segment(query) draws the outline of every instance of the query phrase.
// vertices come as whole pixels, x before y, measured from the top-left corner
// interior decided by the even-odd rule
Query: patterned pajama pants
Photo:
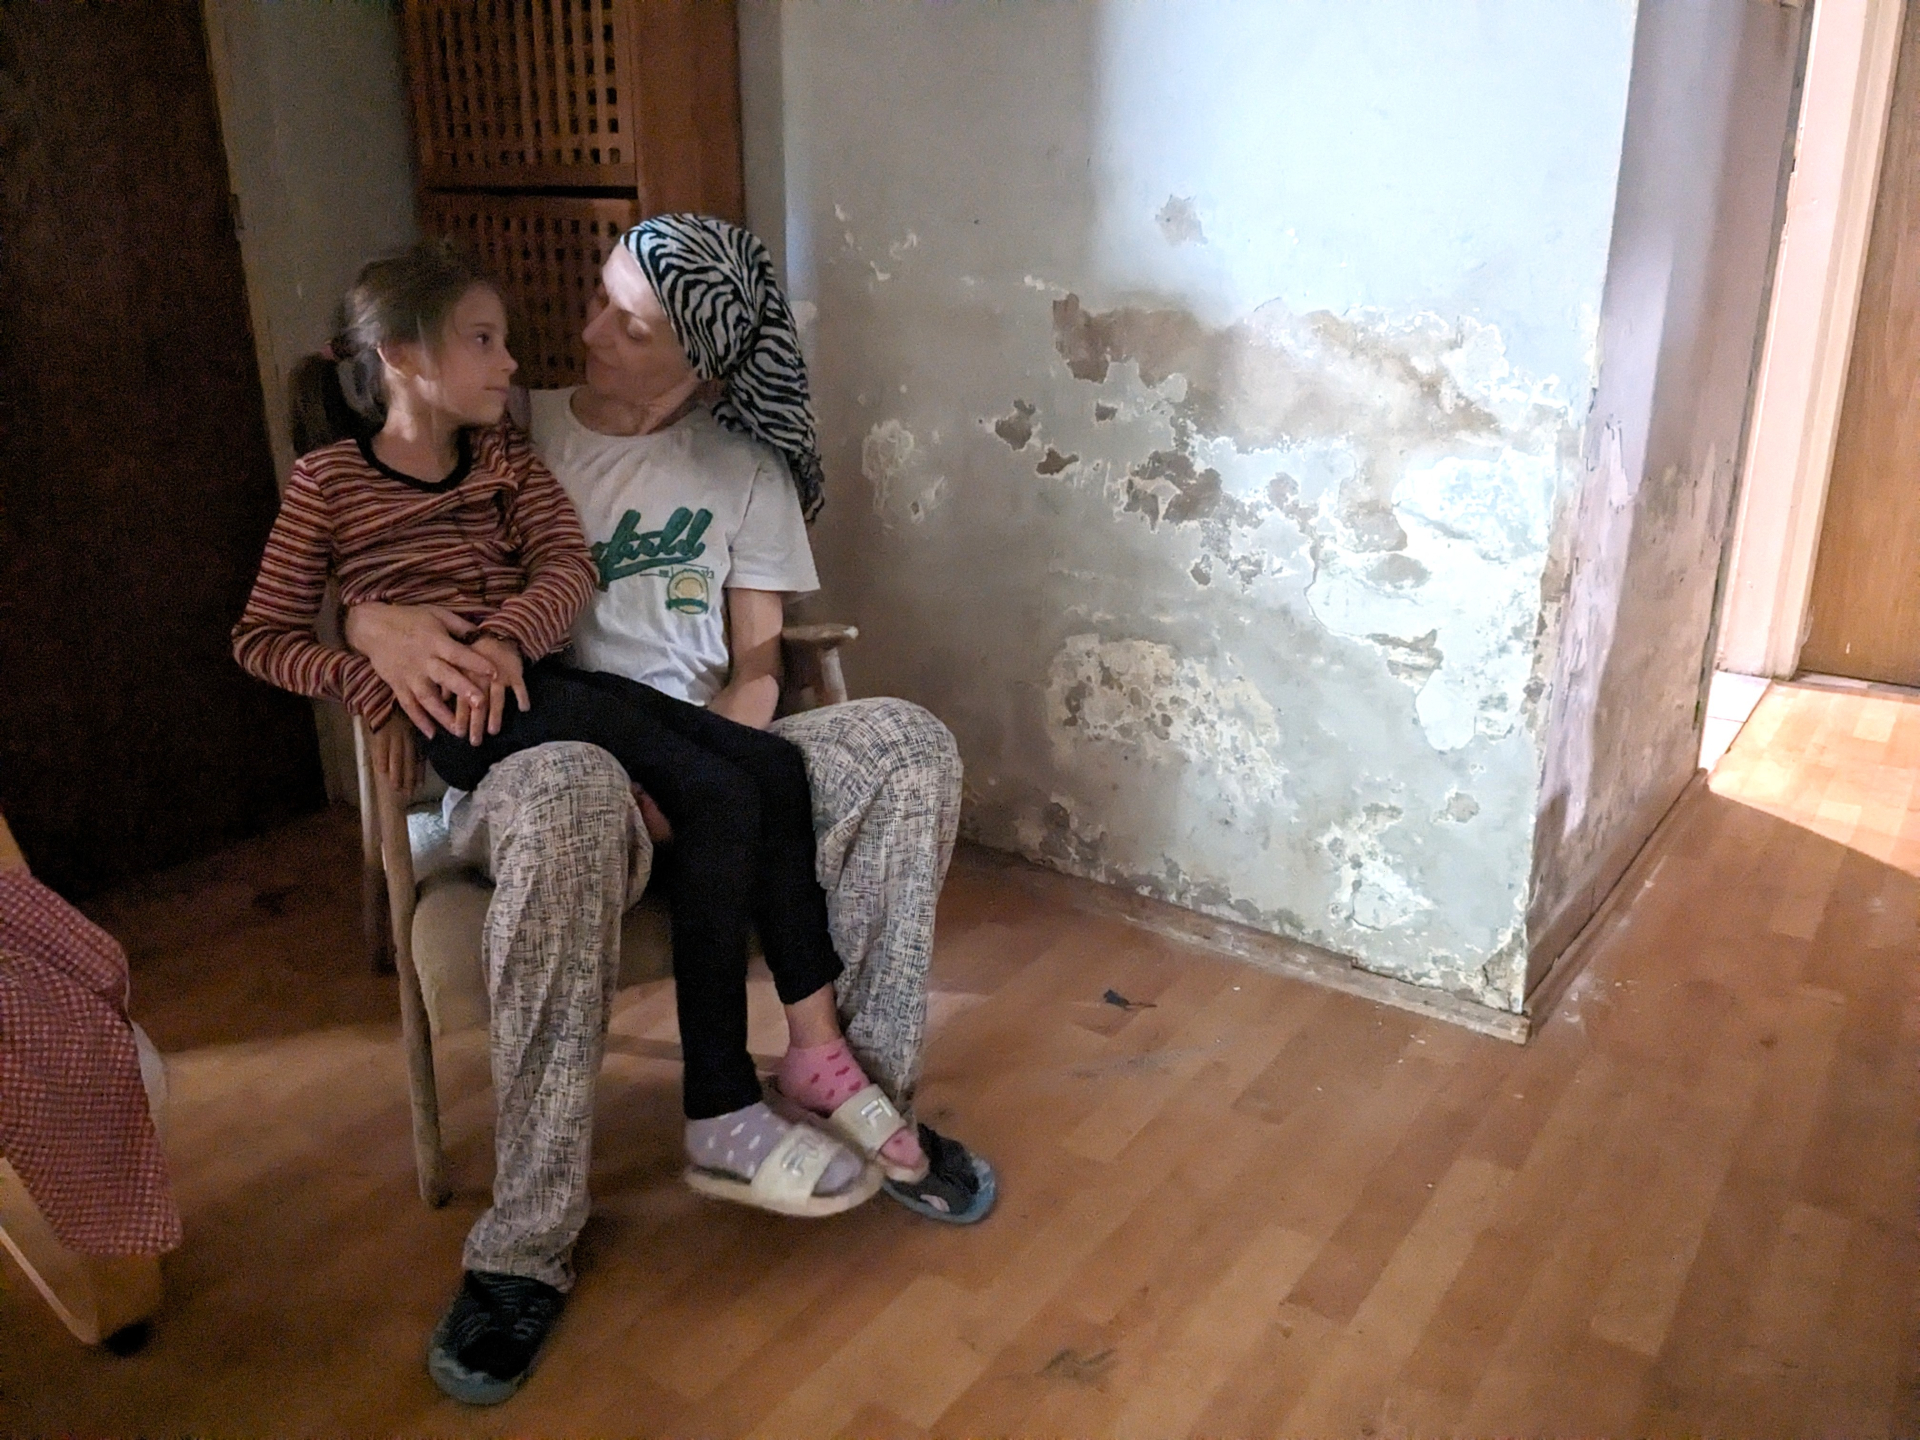
[[[491,1003],[491,1066],[497,1109],[494,1202],[468,1235],[464,1267],[519,1274],[571,1289],[571,1248],[586,1218],[594,1091],[619,964],[620,916],[644,887],[652,856],[623,772],[611,756],[589,745],[543,745],[501,761],[450,817],[455,847],[488,870],[496,884],[482,939],[482,960]],[[827,896],[831,933],[846,970],[835,987],[846,1036],[870,1075],[908,1113],[921,1066],[935,907],[958,829],[961,765],[952,736],[932,714],[905,701],[873,698],[790,716],[772,727],[803,751],[812,790],[819,880]]]

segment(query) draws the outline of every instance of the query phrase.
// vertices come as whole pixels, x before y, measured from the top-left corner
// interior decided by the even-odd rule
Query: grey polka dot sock
[[[793,1125],[759,1102],[739,1110],[708,1119],[686,1121],[685,1146],[691,1162],[704,1169],[723,1171],[750,1181],[763,1158],[772,1151]],[[813,1189],[820,1196],[836,1195],[857,1181],[864,1167],[860,1158],[845,1150],[831,1161]]]

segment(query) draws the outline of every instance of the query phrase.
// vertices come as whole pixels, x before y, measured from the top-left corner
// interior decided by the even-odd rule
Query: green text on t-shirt
[[[660,571],[691,561],[704,553],[706,547],[702,538],[714,516],[706,507],[695,512],[681,505],[660,529],[643,533],[639,530],[643,517],[638,509],[627,509],[609,539],[592,544],[590,554],[598,569],[600,590],[607,590],[614,579]]]

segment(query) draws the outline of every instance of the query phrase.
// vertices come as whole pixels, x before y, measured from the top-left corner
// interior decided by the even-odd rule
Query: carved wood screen
[[[735,0],[404,0],[403,17],[424,230],[459,238],[499,279],[515,311],[514,347],[524,382],[537,387],[575,383],[580,378],[577,333],[598,266],[619,231],[650,214],[683,209],[743,219]]]
[[[416,0],[405,8],[415,130],[423,186],[430,189],[488,186],[633,187],[637,185],[630,5],[607,0]]]
[[[508,304],[512,326],[511,349],[521,365],[521,380],[535,388],[576,384],[582,377],[578,338],[598,272],[619,235],[640,218],[634,199],[438,193],[425,196],[423,220],[429,232],[456,238],[501,285]]]

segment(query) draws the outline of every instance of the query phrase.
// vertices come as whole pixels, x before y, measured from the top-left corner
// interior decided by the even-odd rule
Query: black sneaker
[[[429,1374],[444,1393],[469,1405],[498,1404],[513,1395],[527,1378],[564,1304],[564,1294],[551,1285],[526,1277],[493,1272],[465,1271],[460,1289],[431,1337],[428,1355]]]
[[[949,1224],[971,1225],[985,1218],[997,1200],[997,1175],[990,1164],[957,1141],[936,1132],[923,1123],[918,1126],[918,1138],[929,1159],[929,1173],[918,1183],[887,1181],[883,1187],[890,1197],[917,1214]]]

